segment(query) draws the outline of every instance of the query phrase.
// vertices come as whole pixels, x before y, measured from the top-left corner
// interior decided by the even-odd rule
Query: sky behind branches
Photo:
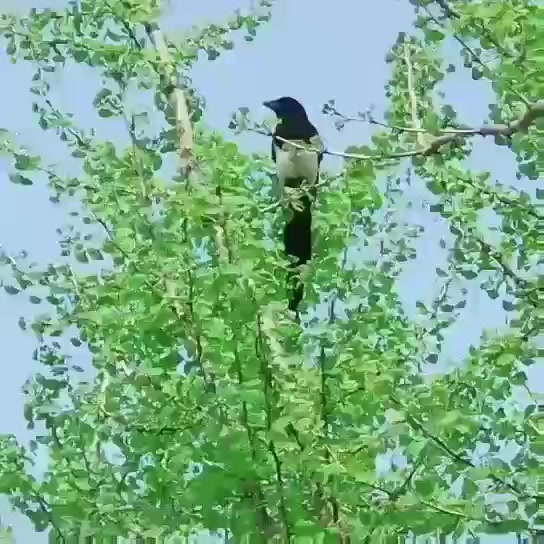
[[[334,98],[340,111],[353,115],[372,106],[378,119],[387,106],[383,90],[391,71],[384,57],[401,30],[410,32],[414,9],[408,0],[382,0],[370,3],[359,0],[337,0],[333,3],[314,0],[276,0],[271,22],[259,27],[254,43],[237,40],[237,46],[214,61],[200,60],[192,71],[193,82],[206,101],[206,123],[237,142],[243,151],[269,152],[269,139],[255,134],[233,135],[227,127],[231,114],[241,106],[248,106],[255,116],[264,116],[261,101],[289,94],[300,99],[331,149],[341,151],[349,145],[369,143],[372,127],[364,123],[347,125],[342,132],[336,131],[331,120],[321,113],[322,104]],[[54,262],[61,253],[55,230],[66,222],[68,209],[50,204],[45,183],[36,183],[31,189],[11,184],[8,179],[9,163],[0,157],[0,245],[14,255],[25,248],[35,262]],[[37,343],[17,327],[19,315],[32,313],[35,309],[21,297],[10,297],[2,292],[0,296],[0,341],[4,348],[1,364],[3,374],[0,383],[0,433],[13,433],[24,442],[30,437],[22,415],[23,399],[20,387],[37,367],[30,357]],[[446,263],[446,253],[439,246],[439,239],[449,233],[444,220],[428,212],[428,193],[417,184],[403,186],[405,200],[414,202],[413,207],[404,211],[405,220],[425,226],[425,234],[417,241],[418,258],[407,265],[399,283],[399,293],[408,313],[415,316],[415,302],[419,299],[429,302],[439,293],[440,285],[435,280],[435,268]],[[33,67],[21,61],[14,65],[0,51],[0,72],[3,82],[0,106],[0,127],[19,133],[22,144],[68,171],[72,167],[59,140],[39,128],[31,109],[32,96],[29,90]],[[71,64],[58,78],[50,100],[64,111],[76,114],[76,123],[85,128],[96,127],[98,137],[121,144],[129,139],[122,122],[97,118],[92,103],[101,81],[90,68]],[[445,354],[436,370],[459,364],[471,344],[477,344],[484,327],[492,331],[505,326],[505,315],[499,299],[492,301],[472,283],[463,315],[449,332]],[[181,29],[211,22],[219,23],[237,8],[247,8],[252,0],[172,0],[166,4],[162,28],[175,39]],[[468,71],[450,73],[441,88],[464,124],[478,126],[486,118],[493,95],[486,81],[473,82]],[[504,148],[495,147],[491,141],[477,140],[469,165],[476,169],[491,170],[494,180],[521,186],[515,179],[515,161]],[[30,523],[20,516],[9,513],[6,500],[0,499],[0,516],[4,523],[13,524],[19,542],[37,544],[47,541],[44,536],[33,533]],[[0,0],[0,12],[26,13],[29,7],[61,7],[66,4],[60,0]],[[542,366],[530,370],[531,385],[536,390],[544,391],[544,372]],[[459,65],[456,45],[447,44],[448,60]],[[326,157],[330,167],[338,167],[338,162]]]

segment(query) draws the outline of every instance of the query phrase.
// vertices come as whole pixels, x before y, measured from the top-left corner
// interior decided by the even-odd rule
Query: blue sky
[[[384,61],[385,54],[394,42],[398,32],[410,30],[413,13],[409,0],[383,0],[370,3],[359,0],[336,0],[334,4],[312,0],[277,0],[271,22],[260,28],[253,44],[239,40],[237,47],[212,62],[200,61],[192,72],[193,81],[207,102],[206,123],[228,135],[227,125],[232,112],[241,106],[248,106],[259,116],[263,100],[287,94],[300,98],[331,149],[342,150],[348,145],[368,142],[371,128],[363,123],[350,125],[342,132],[336,132],[331,120],[321,113],[322,104],[333,97],[341,111],[353,114],[374,105],[378,115],[386,106],[383,87],[389,76],[389,66]],[[13,253],[26,249],[33,260],[40,262],[54,261],[60,252],[55,230],[65,222],[67,211],[49,203],[46,187],[38,184],[30,189],[10,184],[7,176],[8,164],[0,158],[0,244]],[[35,369],[31,356],[35,341],[17,327],[18,317],[33,310],[24,299],[0,294],[0,342],[4,346],[0,387],[0,433],[15,433],[22,441],[29,437],[23,420],[20,387]],[[24,63],[13,64],[0,52],[0,75],[10,85],[3,85],[0,106],[0,126],[19,133],[20,141],[51,162],[66,163],[60,142],[37,127],[30,107],[32,95],[28,91],[33,69]],[[408,264],[400,285],[400,295],[408,311],[413,311],[417,299],[428,300],[437,294],[439,285],[435,284],[434,269],[444,258],[437,243],[447,230],[446,225],[419,205],[405,214],[410,220],[426,226],[426,232],[418,242],[418,259]],[[74,112],[83,127],[97,126],[99,137],[121,142],[127,138],[121,123],[95,118],[92,101],[101,81],[86,67],[70,66],[57,80],[52,100],[66,111]],[[491,301],[475,287],[469,289],[467,307],[460,321],[452,328],[443,365],[458,364],[470,344],[477,344],[484,327],[492,330],[504,327],[505,317],[499,301]],[[164,29],[174,34],[194,24],[219,22],[237,8],[247,8],[252,0],[172,0],[165,6]],[[463,123],[479,125],[486,116],[492,95],[486,82],[473,82],[468,73],[450,74],[443,88]],[[470,166],[492,171],[494,179],[515,183],[515,163],[503,150],[484,140],[477,142]],[[0,0],[0,11],[24,13],[28,7],[59,7],[65,3],[60,0]],[[9,514],[5,501],[0,503],[0,515],[4,521],[13,523],[21,542],[41,542],[42,536],[33,535],[29,523]],[[268,151],[269,140],[256,135],[244,135],[235,138],[244,151]],[[544,390],[544,373],[541,368],[532,370],[531,382],[535,389]],[[423,205],[426,195],[412,186],[405,196]],[[453,45],[449,52],[454,55],[457,49]]]

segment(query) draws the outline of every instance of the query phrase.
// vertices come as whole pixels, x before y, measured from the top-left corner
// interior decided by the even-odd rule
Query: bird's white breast
[[[286,180],[293,178],[303,178],[309,186],[313,184],[317,181],[317,175],[319,167],[318,153],[315,151],[307,151],[289,143],[285,142],[281,148],[276,149],[277,186],[275,190],[278,198],[282,198]],[[301,141],[293,142],[299,146],[310,147],[315,150],[324,148],[318,135],[310,140],[310,145]]]
[[[283,181],[290,178],[305,178],[309,184],[314,183],[317,174],[318,166],[318,158],[317,153],[294,148],[286,144],[284,147],[290,147],[290,149],[284,150],[278,150],[276,160],[278,177]]]

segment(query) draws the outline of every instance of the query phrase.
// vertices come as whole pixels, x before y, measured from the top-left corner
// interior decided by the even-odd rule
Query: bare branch
[[[469,135],[474,135],[474,129],[470,128],[465,128],[461,127],[455,128],[446,128],[440,129],[434,133],[426,129],[410,127],[406,126],[392,125],[378,121],[372,117],[369,117],[368,122],[372,124],[400,132],[415,133],[438,134],[444,134]]]
[[[449,134],[459,136],[474,136],[476,135],[487,136],[486,132],[492,127],[473,128],[459,125],[458,127],[440,129],[436,131],[430,131],[425,129],[406,126],[393,125],[376,120],[369,112],[355,116],[346,116],[335,108],[332,108],[331,115],[338,117],[344,122],[366,122],[398,132],[415,133],[424,133],[434,135],[444,135]],[[462,181],[479,192],[487,195],[494,201],[499,202],[506,206],[521,206],[519,202],[505,193],[500,193],[483,185],[479,185],[469,180]],[[538,219],[542,219],[542,217],[532,206],[523,205],[524,213]],[[529,119],[525,119],[525,122],[532,121]],[[516,128],[514,124],[509,126]],[[539,116],[537,111],[537,117]]]
[[[410,103],[410,109],[413,129],[416,129],[417,141],[420,146],[424,147],[426,143],[426,139],[421,131],[421,124],[417,112],[417,99],[415,89],[413,71],[413,67],[411,59],[410,44],[405,41],[403,45],[404,58],[407,69],[407,84]]]
[[[411,133],[421,133],[433,135],[443,135],[450,134],[458,136],[473,136],[477,135],[484,136],[491,135],[486,132],[491,128],[492,130],[495,127],[484,126],[476,128],[460,125],[453,127],[448,127],[435,130],[432,131],[424,128],[415,128],[411,126],[392,125],[378,120],[368,113],[366,117],[362,116],[347,116],[341,113],[337,110],[334,110],[334,116],[340,117],[345,122],[351,122],[355,121],[360,122],[367,122],[370,124],[383,127],[393,131]]]
[[[170,98],[176,109],[176,121],[179,139],[178,146],[178,152],[180,157],[184,163],[184,170],[187,175],[193,173],[193,132],[186,98],[184,92],[179,88],[176,75],[175,66],[168,49],[166,42],[162,33],[158,28],[153,29],[150,24],[146,24],[145,29],[151,41],[154,45],[159,55],[163,74],[169,84],[170,94]]]
[[[488,125],[477,128],[458,129],[453,132],[449,129],[442,131],[444,134],[434,137],[427,145],[411,150],[388,154],[367,155],[335,151],[328,149],[319,149],[310,147],[276,136],[278,140],[288,143],[295,148],[311,152],[357,160],[381,161],[393,159],[399,159],[418,156],[429,156],[437,153],[442,146],[462,138],[477,136],[510,136],[516,133],[527,131],[537,118],[544,117],[544,98],[530,105],[525,112],[518,120],[508,124],[502,124]],[[272,137],[272,133],[256,129],[249,129],[253,132]]]

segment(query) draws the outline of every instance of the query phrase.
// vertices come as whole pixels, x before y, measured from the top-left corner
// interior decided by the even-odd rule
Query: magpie
[[[274,188],[275,196],[279,199],[283,198],[285,188],[302,188],[307,190],[296,204],[289,203],[289,217],[286,223],[283,236],[285,252],[294,261],[288,275],[288,309],[298,313],[298,306],[303,297],[304,290],[300,278],[300,266],[305,264],[311,259],[312,249],[312,215],[311,210],[312,200],[309,195],[315,198],[324,147],[316,127],[309,121],[305,108],[294,98],[286,96],[262,103],[275,113],[278,121],[272,137],[271,156],[276,165],[276,184]],[[289,144],[285,140],[304,147],[319,151],[307,151]]]

